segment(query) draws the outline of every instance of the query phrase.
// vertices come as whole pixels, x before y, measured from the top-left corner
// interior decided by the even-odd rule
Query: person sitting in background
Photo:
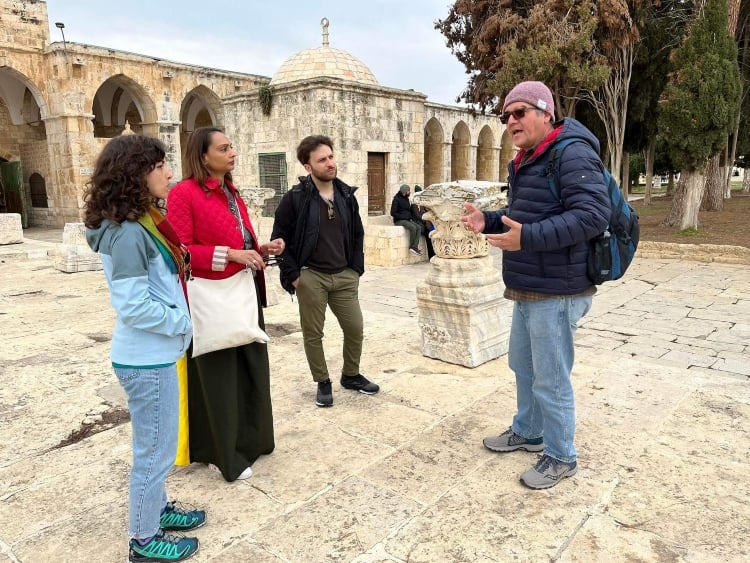
[[[434,230],[434,225],[423,219],[423,215],[427,212],[427,208],[415,203],[410,205],[411,220],[419,225],[421,230],[421,235],[425,237],[427,253],[430,260],[435,254],[433,246],[429,235],[432,230]]]
[[[409,235],[409,249],[413,254],[421,256],[423,252],[418,248],[420,236],[422,233],[422,228],[420,224],[412,220],[411,204],[409,199],[410,189],[409,185],[403,184],[393,198],[390,213],[393,219],[395,225],[404,227],[407,231]]]

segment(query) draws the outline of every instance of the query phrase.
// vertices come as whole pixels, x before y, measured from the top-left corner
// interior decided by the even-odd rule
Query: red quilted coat
[[[194,179],[190,178],[182,181],[170,190],[167,203],[167,217],[182,242],[188,247],[191,257],[192,272],[194,276],[209,279],[222,279],[230,277],[244,268],[240,263],[217,261],[217,257],[225,253],[225,248],[243,249],[243,235],[236,218],[229,208],[228,200],[217,179],[212,177],[206,180],[206,190],[202,189]],[[228,183],[229,188],[235,196],[244,225],[252,235],[253,249],[261,253],[257,237],[250,221],[246,206],[233,185]],[[265,278],[262,271],[258,271],[259,294],[262,306],[266,306]]]

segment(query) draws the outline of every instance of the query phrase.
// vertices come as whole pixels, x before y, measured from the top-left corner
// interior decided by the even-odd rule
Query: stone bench
[[[424,237],[420,237],[419,247],[422,252],[421,257],[409,252],[409,235],[404,227],[394,225],[391,215],[369,216],[365,227],[365,240],[364,244],[365,262],[367,266],[380,266],[391,267],[428,261],[427,251]]]

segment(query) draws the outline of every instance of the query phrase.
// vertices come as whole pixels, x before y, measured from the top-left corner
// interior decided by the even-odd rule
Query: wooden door
[[[367,171],[368,191],[368,215],[382,215],[386,213],[385,206],[385,153],[368,153],[368,167]]]

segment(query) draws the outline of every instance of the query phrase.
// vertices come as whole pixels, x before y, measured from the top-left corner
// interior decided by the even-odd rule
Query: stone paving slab
[[[326,325],[326,349],[334,382],[335,407],[321,410],[313,405],[315,390],[304,360],[296,303],[285,297],[264,312],[272,339],[269,345],[277,449],[255,462],[250,480],[229,484],[202,465],[175,468],[168,482],[170,493],[181,501],[209,509],[209,523],[195,533],[202,541],[194,562],[341,562],[370,563],[548,561],[744,561],[750,558],[746,538],[750,536],[750,383],[748,342],[750,338],[750,267],[741,265],[638,258],[624,279],[602,286],[577,335],[578,348],[573,380],[577,398],[579,473],[547,492],[524,489],[517,477],[537,459],[529,453],[494,454],[481,447],[481,438],[505,430],[515,410],[514,378],[503,356],[471,370],[421,356],[414,291],[430,264],[370,269],[362,279],[361,297],[366,321],[362,372],[381,384],[381,392],[372,398],[340,389],[336,375],[340,370],[341,333],[332,317]],[[0,262],[0,436],[0,563],[124,561],[126,557],[127,484],[131,452],[129,424],[121,424],[67,446],[52,448],[103,411],[125,406],[125,398],[112,373],[107,354],[113,317],[102,272],[63,273],[55,270],[50,258]]]

